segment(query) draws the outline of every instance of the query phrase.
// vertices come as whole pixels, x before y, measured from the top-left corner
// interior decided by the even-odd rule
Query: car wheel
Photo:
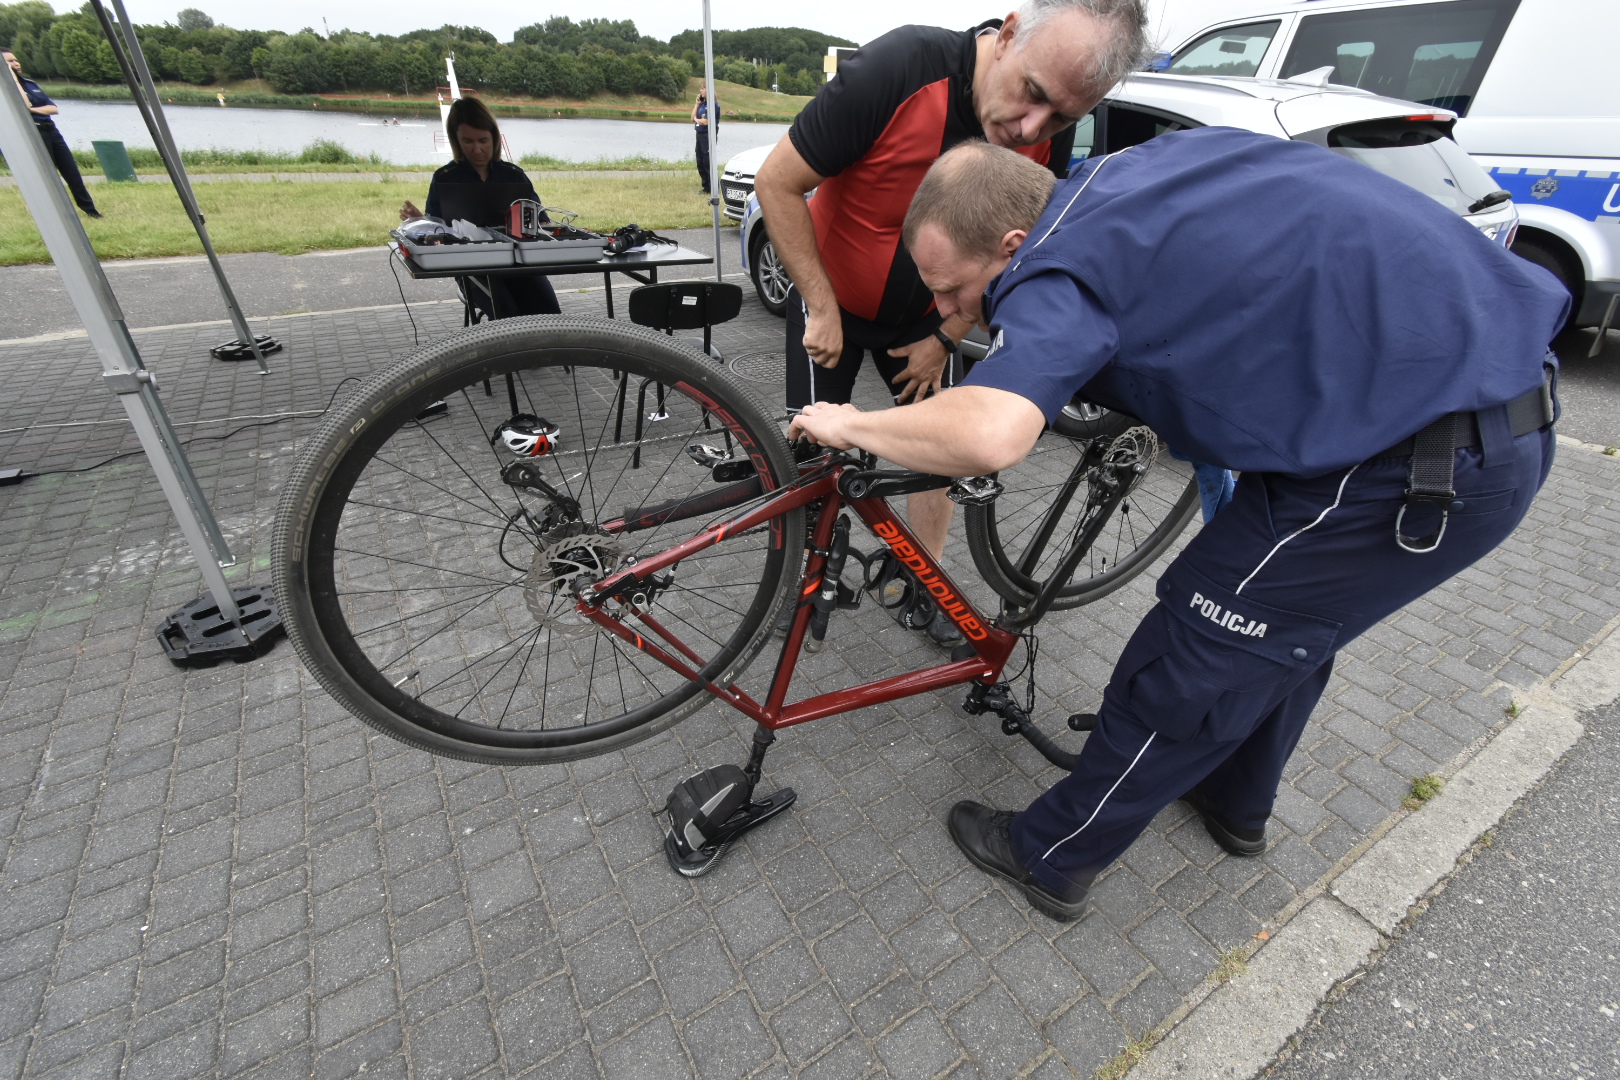
[[[1568,318],[1562,330],[1570,330],[1575,328],[1584,290],[1584,282],[1577,266],[1572,268],[1568,256],[1552,245],[1533,236],[1526,236],[1522,230],[1511,248],[1512,252],[1525,260],[1546,270],[1554,276],[1570,295],[1571,304]]]
[[[767,234],[762,227],[751,242],[750,268],[752,280],[762,305],[773,315],[784,316],[787,299],[792,283]]]

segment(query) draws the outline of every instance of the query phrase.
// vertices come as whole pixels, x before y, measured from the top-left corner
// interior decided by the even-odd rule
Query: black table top
[[[460,277],[548,276],[591,273],[636,272],[671,266],[712,264],[712,257],[678,245],[653,245],[648,251],[601,257],[586,262],[486,268],[461,268],[428,270],[418,267],[398,243],[390,243],[398,253],[403,264],[413,279],[421,280]]]

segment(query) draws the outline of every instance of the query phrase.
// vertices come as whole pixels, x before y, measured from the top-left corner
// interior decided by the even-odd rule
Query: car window
[[[1226,28],[1202,36],[1177,53],[1166,70],[1170,73],[1185,75],[1212,75],[1249,77],[1255,75],[1270,43],[1280,26],[1280,21],[1268,21]]]
[[[1366,165],[1425,194],[1458,213],[1465,214],[1472,203],[1499,187],[1465,151],[1444,134],[1447,127],[1429,122],[1391,118],[1337,127],[1327,134],[1326,145],[1334,152]]]
[[[1519,0],[1452,0],[1446,2],[1316,14],[1303,17],[1281,68],[1281,77],[1289,78],[1324,67],[1332,67],[1331,82],[1466,113],[1483,75]]]
[[[1106,107],[1103,128],[1105,150],[1110,153],[1148,141],[1166,132],[1199,126],[1190,120],[1110,102]]]
[[[1080,118],[1076,125],[1071,156],[1071,164],[1083,161],[1092,155],[1096,139],[1097,125],[1097,109]]]

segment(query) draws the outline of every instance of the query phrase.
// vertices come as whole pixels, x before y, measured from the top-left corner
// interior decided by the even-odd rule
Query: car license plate
[[[724,188],[726,200],[741,203],[746,202],[749,193],[748,189],[736,187],[728,187]]]

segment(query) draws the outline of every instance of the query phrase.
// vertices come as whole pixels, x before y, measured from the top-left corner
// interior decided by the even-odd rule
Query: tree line
[[[238,29],[215,24],[202,10],[187,8],[171,23],[135,27],[155,77],[203,86],[260,77],[281,94],[376,92],[424,95],[445,80],[444,57],[453,53],[461,84],[486,91],[537,97],[587,99],[603,92],[651,95],[667,102],[680,99],[690,77],[702,75],[701,30],[685,31],[666,41],[639,34],[632,20],[553,18],[519,29],[506,44],[479,27],[450,25],[393,36],[345,30],[325,36],[308,27],[294,34]],[[0,45],[15,52],[32,78],[66,78],[89,83],[118,83],[122,76],[90,6],[58,16],[46,0],[22,0],[0,6]],[[790,94],[813,94],[823,82],[822,61],[828,46],[853,46],[847,40],[795,27],[715,32],[716,78]]]

